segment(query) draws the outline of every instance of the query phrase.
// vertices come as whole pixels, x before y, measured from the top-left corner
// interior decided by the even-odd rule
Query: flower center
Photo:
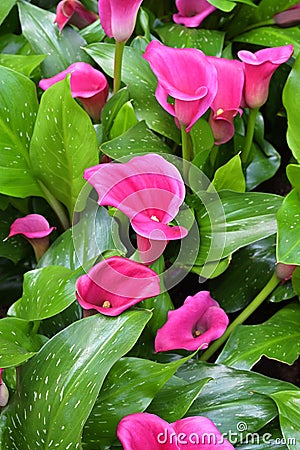
[[[224,111],[222,108],[219,108],[216,113],[217,116],[221,115]]]
[[[158,219],[156,215],[152,215],[151,217],[151,221],[152,220],[156,222],[160,222],[160,220]]]
[[[105,308],[111,308],[111,303],[107,300],[103,302],[102,307]]]
[[[202,333],[201,331],[196,329],[193,334],[193,335],[195,338],[200,336]]]

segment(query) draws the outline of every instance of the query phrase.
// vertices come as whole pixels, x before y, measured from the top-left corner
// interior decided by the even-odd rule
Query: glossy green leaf
[[[291,184],[296,190],[299,196],[300,194],[300,166],[295,164],[289,164],[286,169],[287,175],[288,178]]]
[[[120,136],[104,143],[101,147],[101,151],[105,154],[114,159],[117,159],[126,156],[138,154],[154,152],[155,153],[170,153],[171,151],[169,147],[155,134],[149,129],[144,121],[141,121]]]
[[[10,33],[6,33],[8,34],[1,35],[0,46],[0,50],[1,54],[11,54],[28,55],[33,54],[33,52],[30,46],[30,45],[23,35],[17,35]]]
[[[234,254],[228,268],[224,274],[209,283],[209,289],[213,298],[217,300],[221,306],[225,311],[230,313],[238,311],[246,306],[263,288],[269,280],[274,272],[276,261],[275,251],[276,247],[275,242],[275,236],[271,236],[267,238],[260,240],[241,249]]]
[[[16,3],[16,0],[2,0],[0,7],[0,25],[1,25],[5,18],[6,18],[10,11]]]
[[[283,200],[281,207],[279,209],[277,217],[278,223],[277,255],[277,260],[282,263],[300,265],[300,225],[300,201],[297,192],[294,188]]]
[[[261,0],[256,11],[257,15],[260,20],[264,20],[272,18],[275,13],[285,10],[297,4],[299,2],[296,0]]]
[[[291,281],[288,281],[283,284],[278,285],[277,287],[272,293],[268,300],[271,302],[277,303],[283,301],[285,301],[291,299],[296,296],[296,291],[294,291]],[[299,295],[300,293],[300,288],[299,290]]]
[[[20,72],[29,77],[34,70],[43,62],[47,55],[27,55],[29,56],[21,55],[16,55],[0,54],[0,65],[7,67],[18,72]]]
[[[180,142],[180,133],[174,122],[174,118],[165,111],[159,104],[156,99],[154,94],[157,86],[157,80],[146,60],[142,58],[142,52],[131,47],[125,46],[124,51],[122,69],[122,80],[128,87],[130,93],[130,97],[134,100],[133,105],[139,120],[145,120],[149,128],[171,139],[176,142]],[[113,77],[114,68],[114,54],[115,46],[111,44],[98,43],[100,44],[91,44],[84,49],[110,77]]]
[[[266,26],[268,27],[262,27],[256,28],[252,30],[238,36],[233,40],[245,43],[258,45],[270,47],[283,46],[291,44],[294,46],[294,51],[295,55],[298,55],[300,48],[300,31],[298,27],[288,28],[283,29],[278,27]]]
[[[210,126],[206,120],[200,118],[193,126],[190,133],[191,138],[193,147],[193,152],[196,157],[201,155],[209,149],[209,150],[213,147],[214,143],[214,139],[212,131]]]
[[[40,348],[42,344],[41,338],[35,334],[32,334],[33,327],[33,323],[17,318],[7,317],[0,320],[0,364],[1,368],[17,366],[32,357]]]
[[[73,323],[82,318],[83,314],[83,311],[81,307],[78,302],[72,302],[71,305],[60,313],[47,319],[44,319],[40,324],[39,329],[39,333],[49,338],[53,337],[56,334]]]
[[[156,395],[160,396],[162,386],[167,382],[181,365],[188,359],[186,357],[168,364],[162,364],[140,358],[129,358],[127,357],[117,362],[109,373],[103,385],[103,387],[84,428],[83,440],[84,444],[93,443],[94,446],[98,444],[100,449],[101,440],[105,440],[106,445],[112,444],[116,439],[116,429],[119,422],[125,415],[144,411]]]
[[[41,191],[35,179],[32,175],[29,158],[29,147],[38,107],[35,84],[23,75],[0,65],[0,168],[1,172],[0,185],[0,192],[9,195],[22,198],[33,195],[42,195]]]
[[[172,23],[157,27],[155,30],[165,45],[177,48],[196,48],[202,51],[207,55],[212,56],[221,56],[224,42],[224,33],[219,31],[214,30],[191,28],[183,27],[185,26]]]
[[[54,23],[55,19],[55,14],[43,9],[37,7],[26,2],[19,2],[18,5],[22,30],[23,34],[31,45],[36,54],[43,54],[48,55],[41,67],[44,77],[50,77],[65,69],[71,64],[77,61],[89,61],[86,55],[80,48],[86,44],[85,40],[72,27],[66,27],[60,34],[57,24]]]
[[[229,267],[231,260],[231,255],[219,261],[213,261],[208,263],[203,266],[195,265],[192,267],[191,272],[195,273],[199,275],[204,282],[206,278],[212,279],[218,277]]]
[[[201,265],[208,261],[217,259],[213,256],[215,256],[219,250],[219,257],[224,258],[242,247],[276,233],[277,229],[276,216],[277,211],[282,201],[281,197],[272,194],[256,193],[242,193],[227,191],[221,191],[219,195],[213,194],[207,194],[205,201],[206,206],[201,207],[197,212],[197,218],[200,230],[200,250],[198,255],[196,264]],[[218,245],[223,247],[211,252],[211,245]]]
[[[236,5],[236,3],[243,3],[248,5],[254,7],[255,5],[252,0],[209,0],[209,2],[217,8],[223,11],[228,12],[232,11],[233,9]]]
[[[30,147],[30,157],[35,175],[52,194],[67,207],[71,218],[79,194],[85,183],[83,173],[86,168],[98,164],[98,151],[96,135],[90,118],[72,97],[67,79],[53,85],[43,94]]]
[[[15,395],[6,411],[6,419],[2,425],[1,443],[8,448],[24,448],[24,437],[26,437],[26,448],[58,447],[69,450],[78,448],[83,427],[93,407],[104,380],[112,366],[133,346],[151,315],[149,311],[143,310],[126,312],[118,317],[109,317],[98,314],[76,322],[59,333],[46,343],[37,355],[21,368],[19,375],[20,384]]]
[[[188,383],[181,378],[173,377],[158,393],[147,409],[147,412],[155,414],[169,422],[173,422],[182,418],[187,412],[204,387],[212,378],[206,378]]]
[[[82,37],[88,44],[96,42],[101,42],[104,38],[105,37],[105,33],[100,23],[99,19],[87,26],[81,30],[79,32]]]
[[[280,155],[271,144],[264,140],[264,146],[263,150],[254,144],[254,150],[252,154],[252,159],[250,163],[246,169],[246,179],[247,189],[251,190],[258,186],[265,181],[273,177],[279,168],[280,166],[281,159]]]
[[[110,131],[110,138],[113,139],[118,137],[127,131],[138,123],[131,101],[128,101],[121,107],[116,116],[112,127]]]
[[[89,199],[85,210],[80,215],[78,222],[70,229],[65,232],[55,241],[44,255],[39,262],[39,267],[46,267],[50,265],[63,266],[68,268],[74,270],[82,265],[91,264],[101,254],[108,250],[112,250],[117,247],[121,252],[125,251],[117,237],[112,235],[112,231],[116,225],[114,219],[110,217],[106,209],[98,206],[95,200]]]
[[[299,163],[300,161],[300,134],[298,118],[297,117],[299,109],[300,103],[300,57],[299,55],[293,65],[292,69],[287,80],[283,90],[283,104],[286,110],[287,116],[288,125],[287,134],[287,141],[290,148],[294,156]]]
[[[232,158],[225,164],[217,169],[215,173],[213,181],[214,188],[218,191],[226,189],[238,192],[245,192],[246,185],[242,167],[240,155],[238,154]]]
[[[129,101],[129,94],[128,89],[129,88],[125,87],[121,89],[107,101],[103,108],[101,118],[105,140],[108,140],[110,132],[118,113],[124,104]]]
[[[54,316],[62,311],[75,301],[75,283],[82,271],[74,273],[68,268],[56,266],[49,266],[44,268],[28,271],[24,276],[23,294],[21,299],[19,300],[10,307],[8,314],[14,316],[27,320],[42,320]]]
[[[259,430],[277,416],[277,408],[273,401],[265,396],[283,390],[294,390],[295,386],[289,383],[266,377],[251,371],[236,369],[217,364],[209,364],[198,361],[190,361],[177,371],[176,375],[190,383],[194,383],[205,378],[213,378],[213,381],[205,385],[199,397],[193,402],[186,416],[202,415],[207,417],[213,421],[222,433],[231,431],[234,433],[239,431],[239,423],[246,423],[246,433],[251,433]]]
[[[290,450],[296,450],[299,448],[300,436],[299,424],[300,418],[299,406],[300,404],[300,390],[293,391],[283,391],[274,393],[269,396],[275,401],[279,411],[279,419],[282,432],[289,449]]]
[[[293,364],[300,354],[300,332],[299,328],[300,318],[300,307],[299,303],[293,303],[283,308],[270,319],[262,324],[254,325],[241,325],[237,327],[231,335],[217,361],[222,364],[241,369],[251,369],[256,362],[263,356],[289,364]]]

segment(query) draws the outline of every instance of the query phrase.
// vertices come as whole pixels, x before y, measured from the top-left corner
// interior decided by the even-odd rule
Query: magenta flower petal
[[[171,424],[175,431],[178,437],[178,442],[180,449],[192,450],[196,449],[207,450],[234,450],[234,447],[225,439],[212,421],[206,417],[200,416],[188,417],[177,421]]]
[[[245,80],[244,91],[244,98],[248,107],[253,109],[261,107],[267,100],[269,91],[269,84],[274,71],[282,64],[288,61],[288,59],[293,55],[293,45],[288,45],[279,47],[262,49],[254,53],[244,50],[238,52],[238,56],[244,63]]]
[[[176,118],[178,122],[186,127],[186,131],[189,131],[193,125],[209,108],[217,92],[217,75],[215,67],[210,62],[202,51],[192,48],[187,48],[181,49],[168,47],[163,45],[157,41],[152,41],[147,47],[146,51],[143,56],[149,63],[158,80],[158,84],[156,92],[156,97],[161,106]],[[174,104],[168,102],[168,96],[173,97]]]
[[[117,435],[122,445],[124,450],[179,450],[180,448],[176,443],[174,428],[170,424],[154,414],[144,413],[136,413],[124,417],[119,423],[117,430]]]
[[[209,121],[215,138],[215,144],[219,145],[228,141],[234,136],[234,130],[233,121],[237,113],[242,113],[240,107],[242,99],[244,80],[244,74],[243,65],[241,62],[234,60],[230,60],[223,58],[207,57],[214,66],[216,68],[218,80],[218,88],[217,93],[211,105],[212,112],[210,115]]]
[[[220,337],[224,332],[228,325],[228,318],[225,312],[221,309],[216,301],[211,298],[208,291],[202,291],[193,296],[188,296],[183,305],[179,308],[173,311],[169,311],[167,322],[158,330],[155,341],[155,352],[183,349],[194,351],[200,348],[206,350],[210,342]]]
[[[140,236],[152,240],[165,241],[182,238],[187,235],[187,230],[181,227],[171,227],[167,224],[174,219],[177,214],[185,196],[185,187],[179,171],[162,157],[156,154],[150,154],[142,156],[138,156],[123,164],[110,163],[97,165],[86,170],[83,177],[94,187],[98,194],[98,204],[114,206],[128,216],[134,229]]]
[[[65,70],[50,78],[40,80],[39,85],[41,89],[46,90],[54,84],[64,79],[69,74],[71,74],[70,85],[73,98],[78,98],[88,113],[95,121],[99,121],[102,109],[107,100],[109,89],[108,83],[104,75],[99,71],[93,68],[90,64],[82,62],[78,62],[72,64]]]
[[[46,219],[42,215],[36,214],[31,214],[24,217],[16,219],[13,223],[10,228],[10,232],[7,238],[20,234],[24,236],[29,239],[38,239],[43,238],[50,235],[53,230],[57,228],[51,227]]]
[[[174,14],[173,17],[174,22],[178,24],[182,24],[187,27],[198,27],[206,17],[217,9],[206,0],[176,0],[176,6],[178,10],[178,13]]]
[[[119,42],[126,42],[132,34],[134,30],[138,10],[143,0],[99,0],[98,7],[101,24],[107,36],[114,39]]]
[[[0,408],[6,406],[7,402],[8,404],[9,396],[9,392],[7,387],[2,378],[2,376],[3,368],[0,368]]]
[[[81,29],[94,22],[98,18],[95,13],[86,9],[79,0],[63,0],[58,3],[56,10],[56,18],[55,20],[61,32],[65,25],[69,22],[74,25]]]
[[[95,309],[99,312],[105,315],[114,316],[118,315],[130,307],[143,300],[160,294],[160,284],[158,275],[152,270],[137,262],[121,257],[115,256],[102,261],[97,264],[86,274],[78,278],[76,285],[76,296],[79,303],[85,309]]]

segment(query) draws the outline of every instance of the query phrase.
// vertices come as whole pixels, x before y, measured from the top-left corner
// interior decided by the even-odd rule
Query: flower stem
[[[182,124],[180,125],[181,131],[181,140],[182,148],[183,168],[183,175],[187,180],[189,169],[189,162],[191,161],[192,157],[192,144],[190,134],[186,131],[186,127]]]
[[[70,223],[63,206],[53,195],[46,187],[42,182],[39,182],[41,188],[44,194],[46,199],[56,214],[64,230],[66,230],[70,227]]]
[[[249,115],[248,119],[247,130],[245,138],[245,142],[241,157],[243,165],[246,167],[248,162],[250,152],[253,140],[253,139],[255,128],[256,117],[259,109],[255,108],[256,109],[249,109]]]
[[[242,324],[246,320],[263,302],[272,292],[275,288],[281,281],[277,277],[275,272],[272,277],[258,295],[254,299],[241,313],[228,327],[223,335],[218,339],[201,355],[199,359],[203,361],[207,361],[219,348],[228,338],[238,325]]]
[[[122,42],[116,41],[115,51],[114,60],[114,76],[113,93],[115,94],[120,89],[121,85],[121,76],[122,64],[123,52],[125,44],[125,42]]]

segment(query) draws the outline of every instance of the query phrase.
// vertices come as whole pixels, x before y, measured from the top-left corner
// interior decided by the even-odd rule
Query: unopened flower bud
[[[291,265],[280,263],[278,263],[276,267],[276,274],[279,279],[284,281],[288,281],[291,278],[294,271],[297,266],[295,265]]]
[[[284,11],[278,13],[273,16],[274,21],[277,26],[284,28],[296,26],[300,24],[300,3],[298,3],[298,4]]]

